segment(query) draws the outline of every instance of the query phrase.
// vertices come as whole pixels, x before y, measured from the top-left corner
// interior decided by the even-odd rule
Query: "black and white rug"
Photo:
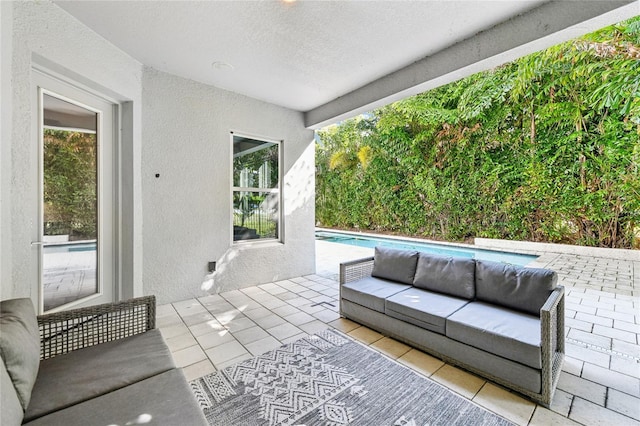
[[[474,425],[511,425],[512,423],[480,407],[394,361],[368,348],[335,330],[328,329],[191,382],[191,387],[210,425],[336,425],[384,425],[397,426]]]

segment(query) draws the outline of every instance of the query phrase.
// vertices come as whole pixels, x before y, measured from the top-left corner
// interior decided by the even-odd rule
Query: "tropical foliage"
[[[96,138],[95,134],[61,130],[44,129],[44,151],[43,166],[44,174],[44,211],[45,235],[53,235],[66,234],[73,240],[95,239],[97,235],[96,184],[97,163]]]
[[[640,223],[640,16],[630,20],[404,100],[320,131],[317,147],[316,218],[321,226],[363,229],[459,241],[479,237],[554,242],[607,247],[638,248]]]

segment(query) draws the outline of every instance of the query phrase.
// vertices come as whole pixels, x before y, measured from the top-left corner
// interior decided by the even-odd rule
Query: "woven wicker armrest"
[[[541,322],[542,342],[544,348],[547,342],[549,347],[551,351],[554,347],[558,351],[564,352],[564,287],[558,286],[551,294],[541,309]]]
[[[45,359],[83,348],[139,334],[155,328],[156,303],[155,296],[145,296],[120,302],[104,304],[38,316],[38,323],[40,332],[41,348],[40,358]]]
[[[565,295],[563,286],[559,286],[551,294],[541,309],[541,328],[542,372],[542,398],[545,403],[550,404],[557,383],[564,358],[565,349],[564,328],[564,300]]]
[[[365,277],[370,276],[373,269],[373,257],[369,257],[346,262],[340,264],[340,285],[342,285],[349,282],[356,281]]]

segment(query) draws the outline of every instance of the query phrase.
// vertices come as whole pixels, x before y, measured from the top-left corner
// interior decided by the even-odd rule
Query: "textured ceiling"
[[[300,1],[290,3],[270,1],[54,1],[61,7],[98,33],[142,63],[156,69],[300,111],[311,110],[467,38],[538,6],[543,0],[525,1]],[[233,68],[211,66],[215,61],[230,64]]]

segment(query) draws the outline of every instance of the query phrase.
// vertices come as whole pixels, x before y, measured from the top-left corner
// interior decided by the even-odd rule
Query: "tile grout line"
[[[286,318],[276,313],[274,313],[272,309],[270,309],[261,303],[261,302],[250,295],[242,292],[244,294],[250,299],[258,304],[262,307],[269,310],[272,314],[277,316],[283,320],[288,323],[301,330],[301,333],[309,335],[309,333],[307,333],[297,325],[294,324],[286,320]],[[266,332],[269,336],[273,338],[281,344],[284,344],[282,340],[277,338],[267,331],[269,330],[262,327],[258,324],[251,318],[247,317],[258,327]],[[299,307],[289,304],[287,300],[280,299],[276,294],[272,294],[267,291],[263,290],[266,293],[282,301],[287,305],[297,309],[301,312],[305,312],[301,310],[300,311]],[[253,354],[246,345],[237,340],[234,335],[234,339],[251,355]],[[228,303],[236,309],[238,308],[231,300],[227,299],[224,295],[220,294],[221,297]],[[286,291],[290,291],[275,283],[272,283]],[[297,295],[299,295],[298,293],[292,292]],[[297,284],[302,286],[302,284],[294,283]],[[307,281],[316,282],[311,280]],[[325,301],[320,303],[326,303]],[[244,313],[241,312],[245,317]],[[211,360],[209,361],[213,364]],[[324,287],[331,288],[326,286]],[[303,286],[307,288],[309,287]],[[240,291],[243,289],[239,289]]]
[[[565,336],[565,341],[571,343],[581,346],[585,348],[594,350],[611,356],[615,356],[626,359],[631,360],[637,363],[640,363],[640,357],[636,357],[628,354],[610,349],[605,348],[601,346],[596,345],[571,338]]]

